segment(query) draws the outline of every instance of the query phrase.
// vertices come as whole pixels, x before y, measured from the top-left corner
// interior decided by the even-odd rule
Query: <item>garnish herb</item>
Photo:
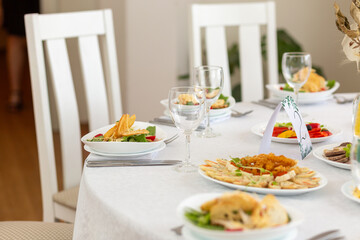
[[[347,144],[345,148],[344,149],[346,153],[345,152],[347,158],[348,156],[349,158],[350,154],[351,144]]]
[[[334,87],[336,82],[335,80],[329,80],[328,79],[327,84],[326,86],[330,89]]]
[[[227,97],[222,94],[221,93],[218,99],[223,99],[225,102],[225,104],[230,104],[227,102],[229,97]]]
[[[185,217],[194,224],[199,227],[215,230],[224,230],[224,227],[216,225],[212,225],[210,219],[210,213],[208,212],[201,212],[190,208],[185,211]]]

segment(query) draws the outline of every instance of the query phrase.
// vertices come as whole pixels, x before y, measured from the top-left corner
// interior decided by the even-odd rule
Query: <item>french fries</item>
[[[150,131],[144,129],[136,130],[132,130],[131,128],[133,125],[136,119],[136,115],[129,116],[129,114],[124,114],[116,124],[104,134],[105,141],[111,140],[112,141],[125,136],[129,136],[141,134],[148,134],[149,132]]]

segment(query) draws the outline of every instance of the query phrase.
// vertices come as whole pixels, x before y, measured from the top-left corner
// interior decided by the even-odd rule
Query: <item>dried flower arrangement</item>
[[[339,7],[337,3],[334,3],[334,6],[336,18],[336,26],[341,32],[345,34],[344,38],[342,42],[343,50],[348,60],[357,62],[357,69],[360,73],[360,14],[360,0],[352,0],[350,8],[350,12],[351,16],[356,23],[350,24],[348,20],[341,12]]]

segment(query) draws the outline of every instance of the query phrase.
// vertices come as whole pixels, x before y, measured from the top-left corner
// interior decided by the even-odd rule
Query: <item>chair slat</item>
[[[70,67],[67,51],[66,43],[64,39],[54,39],[52,40],[47,40],[45,43],[46,48],[50,65],[52,83],[54,90],[56,104],[58,113],[60,130],[63,171],[64,188],[66,189],[78,185],[80,181],[82,165],[80,159],[82,158],[81,149],[79,116],[75,92]]]
[[[239,42],[241,70],[241,79],[248,79],[248,81],[242,81],[242,99],[246,99],[248,101],[263,99],[264,94],[263,85],[263,75],[261,51],[261,44],[260,27],[257,25],[243,25],[239,27]]]
[[[78,38],[79,44],[79,53],[81,61],[82,71],[87,102],[88,115],[89,123],[89,130],[91,131],[109,124],[109,115],[106,90],[102,64],[98,40],[97,35],[91,36],[83,36]]]
[[[267,29],[267,56],[268,68],[269,84],[277,84],[279,80],[278,71],[278,59],[277,40],[276,17],[275,3],[273,2],[268,2],[267,5],[268,6],[267,11],[268,22]]]
[[[51,196],[58,191],[56,172],[55,159],[50,112],[45,65],[45,61],[43,51],[43,46],[40,37],[38,16],[33,16],[27,15],[25,17],[27,42],[30,68],[34,112],[36,131],[36,135],[38,152],[40,173],[42,197],[42,205],[45,210],[54,208]],[[54,217],[54,211],[43,211],[43,221],[53,221]]]
[[[86,12],[67,13],[53,14],[45,14],[39,15],[39,25],[41,32],[40,36],[42,40],[62,38],[66,38],[82,36],[97,34],[105,34],[105,28],[103,22],[103,13],[100,11],[88,11]]]
[[[193,23],[191,24],[189,36],[191,36],[191,41],[190,39],[191,47],[191,56],[191,60],[194,62],[191,62],[191,66],[195,67],[203,65],[202,64],[202,58],[201,39],[201,30],[200,26],[198,22],[198,8],[193,7],[191,12],[192,16]]]
[[[203,27],[206,26],[208,27],[213,26],[237,26],[240,24],[267,24],[267,13],[266,6],[262,3],[251,3],[233,4],[194,4],[193,7],[197,13],[197,26]]]
[[[219,66],[223,67],[224,75],[224,85],[222,93],[227,96],[231,96],[231,83],[229,67],[227,49],[226,38],[225,27],[207,27],[205,32],[206,36],[206,41],[207,59],[208,65]]]
[[[104,62],[104,70],[106,81],[106,86],[109,106],[108,107],[110,110],[110,122],[113,123],[120,118],[123,113],[121,97],[120,88],[120,80],[119,76],[116,49],[115,38],[113,24],[113,18],[111,10],[108,9],[103,11],[104,13],[104,23],[106,30],[106,36],[100,36],[103,50]]]

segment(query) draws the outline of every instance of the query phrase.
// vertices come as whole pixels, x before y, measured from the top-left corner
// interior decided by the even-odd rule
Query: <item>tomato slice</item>
[[[103,134],[98,134],[94,136],[95,138],[98,137],[103,136]]]
[[[156,136],[146,136],[146,139],[149,140],[154,141]]]
[[[316,128],[320,128],[320,123],[308,123],[308,125],[310,125],[313,129]]]
[[[290,130],[286,127],[274,127],[272,135],[274,137],[276,137],[283,132],[288,131],[286,130]]]
[[[313,129],[309,131],[309,133],[320,132],[321,130],[321,128],[313,128]]]

